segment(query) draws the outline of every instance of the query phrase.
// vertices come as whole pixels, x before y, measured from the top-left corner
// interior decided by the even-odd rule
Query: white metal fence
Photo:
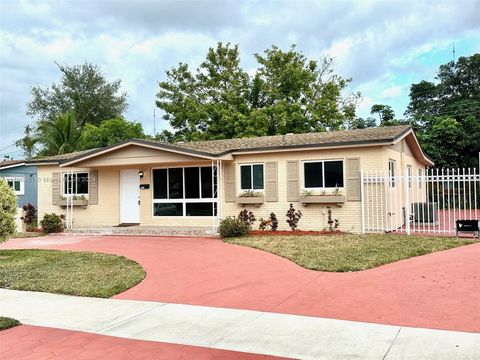
[[[406,168],[401,176],[394,176],[378,171],[362,172],[362,232],[395,232],[425,234],[436,234],[455,235],[456,220],[475,220],[480,219],[480,175],[476,169],[439,169],[421,170],[413,175],[411,168]]]

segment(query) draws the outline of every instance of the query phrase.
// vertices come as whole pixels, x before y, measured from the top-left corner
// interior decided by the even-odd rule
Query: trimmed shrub
[[[275,214],[272,211],[269,218],[265,219],[261,218],[259,220],[259,230],[262,231],[276,231],[278,228],[278,221]]]
[[[292,203],[289,208],[289,209],[286,214],[287,219],[286,221],[293,232],[297,229],[299,220],[302,216],[302,214],[301,210],[296,211]]]
[[[339,220],[337,219],[333,219],[331,207],[328,207],[328,218],[327,216],[328,229],[330,232],[334,232],[337,231],[340,225]]]
[[[23,206],[24,214],[25,215],[21,218],[27,226],[36,226],[37,220],[37,209],[32,204],[28,203],[28,204]]]
[[[253,225],[256,220],[256,219],[252,211],[248,211],[246,208],[239,212],[238,219],[242,221],[247,222],[251,225]]]
[[[45,233],[55,233],[62,232],[64,228],[63,226],[63,222],[60,216],[57,215],[53,213],[51,214],[45,214],[43,218],[40,223],[40,224],[42,228]]]
[[[270,215],[271,227],[271,231],[276,231],[278,228],[278,220],[275,214],[275,213],[272,212]]]
[[[250,232],[251,226],[247,221],[243,221],[238,218],[234,217],[226,217],[220,221],[219,229],[219,233],[222,238],[226,238],[246,236]]]
[[[9,237],[15,234],[16,230],[15,220],[16,210],[16,196],[14,192],[4,179],[0,177],[0,242],[6,241]]]

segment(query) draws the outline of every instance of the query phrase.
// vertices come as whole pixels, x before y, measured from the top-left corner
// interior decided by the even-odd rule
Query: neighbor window
[[[407,168],[408,184],[410,190],[412,187],[412,178],[413,174],[412,170],[412,166],[408,165]]]
[[[422,169],[418,169],[418,188],[420,189],[422,188],[423,176],[423,171]]]
[[[312,161],[304,162],[304,189],[313,188],[339,188],[344,186],[343,161],[339,160],[329,160],[325,161]]]
[[[217,198],[217,180],[216,171],[212,171],[212,167],[183,167],[156,169],[152,169],[153,187],[153,216],[213,216],[217,210],[216,204]]]
[[[396,161],[390,159],[388,165],[389,165],[389,169],[388,167],[390,182],[390,187],[395,187],[396,185],[395,179],[396,171]]]
[[[64,195],[88,195],[88,172],[79,172],[77,173],[63,173],[64,182],[63,191]]]
[[[14,191],[16,195],[24,195],[24,177],[6,177],[5,179],[9,187],[11,187],[13,191]]]
[[[240,166],[241,186],[241,190],[264,190],[264,168],[263,164],[242,164]]]

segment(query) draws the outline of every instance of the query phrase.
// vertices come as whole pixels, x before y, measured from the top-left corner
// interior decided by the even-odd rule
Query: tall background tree
[[[27,114],[33,117],[36,121],[34,126],[27,126],[24,137],[15,144],[23,149],[26,157],[29,158],[35,155],[54,155],[94,147],[104,146],[112,141],[122,141],[133,135],[140,138],[145,136],[140,124],[132,124],[121,117],[127,106],[127,94],[120,91],[121,80],[108,81],[98,66],[90,63],[85,63],[79,65],[69,66],[57,65],[61,74],[60,81],[45,88],[36,86],[31,89],[31,98],[27,106]],[[104,126],[104,121],[110,121]]]
[[[175,133],[163,132],[160,138],[167,140],[219,139],[240,137],[333,130],[342,128],[346,121],[355,119],[355,108],[359,94],[345,93],[350,80],[342,78],[334,73],[332,60],[327,58],[320,61],[309,60],[293,46],[286,52],[274,46],[255,56],[259,67],[251,77],[240,65],[240,56],[238,46],[219,43],[216,48],[210,48],[205,59],[194,73],[185,63],[167,72],[167,79],[159,84],[160,89],[157,95],[157,106],[165,112],[164,117],[173,129]]]
[[[33,130],[31,126],[27,125],[25,128],[24,132],[25,136],[15,142],[15,145],[23,150],[26,159],[30,159],[34,156],[36,146],[39,141],[38,137],[37,137],[33,134]]]
[[[103,121],[100,125],[86,124],[83,129],[79,140],[78,149],[82,150],[85,149],[99,148],[115,144],[124,140],[134,138],[146,138],[141,123],[129,122],[122,118],[115,118],[113,119]]]
[[[63,154],[75,151],[81,134],[81,129],[78,125],[77,117],[74,111],[70,110],[68,112],[61,114],[50,120],[44,120],[39,122],[37,127],[39,135],[38,140],[50,154]]]
[[[121,116],[128,106],[126,93],[120,93],[121,80],[108,81],[97,65],[86,63],[80,65],[68,66],[57,64],[61,74],[60,83],[53,83],[50,87],[44,88],[37,86],[31,88],[31,99],[27,105],[27,114],[38,120],[51,120],[63,113],[73,110],[77,117],[78,124],[82,126],[86,123],[91,123],[97,125],[104,120],[113,118],[117,116]]]
[[[439,67],[435,82],[422,81],[411,86],[410,91],[410,102],[405,113],[410,119],[416,128],[421,142],[428,154],[435,162],[438,167],[478,167],[478,158],[480,150],[480,56],[478,53],[468,57],[460,57],[457,62],[452,61]]]

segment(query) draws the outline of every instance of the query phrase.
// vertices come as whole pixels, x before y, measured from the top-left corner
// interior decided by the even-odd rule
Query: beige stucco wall
[[[120,171],[124,169],[136,169],[144,171],[144,177],[140,180],[140,184],[151,184],[150,189],[140,190],[140,217],[141,225],[158,226],[207,226],[212,225],[212,217],[154,217],[152,213],[152,196],[151,169],[153,168],[165,166],[165,164],[154,164],[150,165],[99,167],[94,169],[98,169],[98,204],[94,205],[89,204],[86,208],[80,207],[74,207],[74,227],[103,226],[111,226],[118,225],[120,221]],[[39,180],[38,187],[38,215],[40,220],[45,213],[66,214],[66,208],[52,204],[52,185],[51,180],[53,172],[66,172],[67,168],[60,168],[56,166],[38,166],[38,176]],[[208,165],[212,162],[197,162],[188,163],[180,162],[173,166],[179,166]],[[75,171],[88,171],[89,168],[68,167],[68,170]]]
[[[98,168],[98,205],[90,205],[86,208],[78,207],[74,207],[74,226],[118,225],[119,221],[119,171],[115,168]],[[66,214],[65,208],[52,204],[52,173],[57,172],[65,172],[68,170],[57,166],[38,166],[38,216],[40,220],[45,213]],[[72,168],[67,169],[74,171],[88,171],[88,168]]]
[[[360,167],[365,170],[380,170],[384,166],[385,158],[385,150],[381,147],[368,147],[360,148],[351,148],[308,151],[292,151],[263,154],[240,155],[235,156],[236,170],[236,180],[237,192],[240,193],[240,176],[239,165],[243,163],[274,161],[278,161],[278,202],[266,202],[258,207],[254,206],[244,206],[234,203],[223,203],[223,216],[231,216],[236,215],[244,208],[253,212],[257,218],[268,218],[271,212],[275,213],[279,221],[279,229],[288,229],[285,215],[290,204],[287,200],[286,166],[288,160],[298,160],[300,168],[300,190],[303,186],[303,168],[302,161],[309,160],[344,160],[350,157],[360,157]],[[340,221],[340,226],[343,231],[361,232],[361,201],[347,201],[340,207],[331,204],[332,216]],[[303,205],[299,202],[293,202],[294,207],[302,211],[303,216],[299,223],[299,228],[305,230],[321,230],[327,226],[327,205],[319,204],[313,204]],[[342,194],[345,195],[345,190],[341,189]],[[327,193],[332,191],[327,189]]]
[[[106,164],[103,160],[89,161],[88,165],[98,170],[98,204],[82,208],[74,207],[74,227],[101,226],[110,226],[119,224],[120,180],[120,169],[136,169],[144,171],[144,177],[140,180],[140,184],[150,184],[150,188],[140,190],[141,209],[140,216],[141,225],[172,226],[212,226],[212,217],[154,217],[152,213],[152,189],[151,172],[152,168],[178,166],[211,165],[211,161],[188,159],[180,155],[177,162],[163,154],[156,159],[149,149],[145,152],[128,148],[129,159],[139,155],[143,160],[147,157],[158,162],[147,164],[137,163],[121,166],[116,165],[102,166]],[[240,177],[239,165],[243,163],[278,161],[278,202],[266,202],[258,207],[250,206],[245,208],[254,212],[257,218],[267,218],[272,211],[277,215],[280,229],[288,229],[285,214],[289,205],[286,194],[286,165],[288,160],[300,160],[300,184],[301,190],[303,185],[303,167],[301,162],[305,160],[344,160],[349,157],[360,158],[360,166],[362,170],[374,170],[387,171],[389,158],[397,161],[397,174],[408,165],[412,165],[415,175],[418,168],[425,167],[414,158],[406,143],[400,143],[390,147],[380,146],[317,150],[275,152],[259,154],[246,154],[233,156],[236,168],[236,184],[238,193],[240,193]],[[38,173],[38,211],[40,219],[46,213],[64,214],[66,209],[52,204],[52,190],[51,177],[53,172],[64,172],[68,169],[52,166],[38,166]],[[345,231],[361,232],[361,201],[347,201],[340,208],[332,204],[333,217],[339,219],[341,229]],[[297,201],[294,206],[302,211],[303,216],[299,224],[299,229],[312,230],[322,229],[327,226],[327,205],[311,204],[306,206]],[[237,215],[244,207],[240,204],[220,202],[220,217]],[[224,182],[221,180],[220,199],[224,199]],[[90,168],[67,168],[76,171],[87,170]],[[345,189],[340,190],[345,196]]]

